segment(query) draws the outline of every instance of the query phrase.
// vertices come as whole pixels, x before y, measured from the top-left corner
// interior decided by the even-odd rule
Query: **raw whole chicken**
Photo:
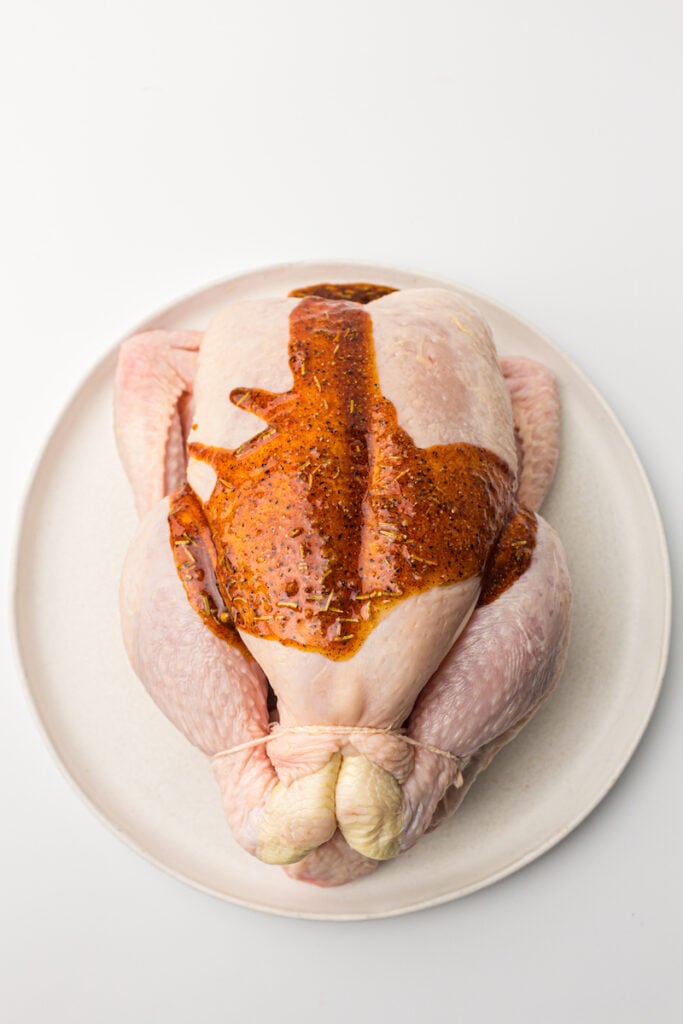
[[[154,701],[183,734],[210,758],[232,832],[244,849],[267,863],[285,865],[290,876],[322,885],[346,883],[405,850],[456,808],[477,775],[533,715],[562,672],[567,646],[571,588],[560,540],[537,512],[552,479],[559,450],[559,400],[553,376],[537,363],[521,358],[498,359],[489,330],[477,311],[456,294],[442,289],[395,290],[366,284],[313,286],[284,297],[233,303],[214,319],[205,333],[150,331],[123,344],[115,384],[116,439],[142,521],[125,561],[121,586],[122,627],[130,662]]]

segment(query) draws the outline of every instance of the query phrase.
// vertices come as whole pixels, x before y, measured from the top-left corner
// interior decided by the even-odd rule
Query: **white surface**
[[[318,919],[364,919],[420,909],[481,888],[523,866],[569,833],[599,801],[621,772],[648,721],[659,689],[668,645],[670,606],[668,563],[657,509],[632,447],[591,385],[566,357],[522,321],[481,296],[463,292],[490,324],[500,354],[534,357],[555,372],[562,399],[563,456],[543,513],[562,536],[575,594],[570,648],[560,689],[473,788],[458,814],[409,852],[368,877],[343,887],[323,889],[291,881],[282,871],[249,858],[228,834],[217,788],[208,763],[160,716],[127,663],[118,616],[118,588],[124,554],[137,525],[130,490],[117,457],[111,426],[115,351],[89,376],[67,408],[44,452],[25,505],[17,561],[16,610],[19,647],[32,699],[52,747],[77,788],[120,836],[170,872],[204,890],[253,908]],[[366,280],[400,288],[443,286],[443,281],[376,265],[307,262],[263,269],[206,289],[154,316],[143,328],[203,329],[227,301],[286,296],[291,290],[319,281]],[[70,641],[83,623],[88,625],[77,645]],[[99,586],[90,587],[95,565]],[[87,493],[81,482],[87,466]]]
[[[682,501],[680,458],[682,163],[680,121],[682,11],[676,0],[587,0],[570,4],[426,1],[403,12],[395,4],[347,2],[341,10],[312,5],[122,2],[114,6],[27,1],[4,16],[1,67],[6,149],[2,167],[2,267],[7,429],[3,569],[8,566],[19,498],[34,460],[73,386],[126,328],[177,295],[241,269],[281,260],[341,255],[413,267],[461,281],[502,301],[538,326],[580,364],[611,404],[635,443],[660,502],[675,570],[681,560],[677,527]],[[115,840],[83,806],[54,768],[23,698],[4,629],[0,697],[1,912],[0,995],[8,1021],[179,1021],[244,1017],[306,1021],[446,1019],[671,1022],[681,1017],[682,703],[677,693],[680,665],[675,633],[668,678],[647,734],[617,786],[579,830],[525,871],[457,903],[396,920],[345,925],[276,919],[218,902],[166,877]]]

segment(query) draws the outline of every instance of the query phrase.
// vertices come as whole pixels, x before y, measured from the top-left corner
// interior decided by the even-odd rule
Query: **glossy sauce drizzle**
[[[229,400],[265,420],[265,429],[234,451],[191,443],[189,454],[212,465],[218,478],[210,499],[203,504],[188,486],[172,497],[170,521],[178,568],[193,606],[226,639],[231,623],[241,631],[340,659],[352,656],[383,615],[405,597],[482,574],[498,536],[514,511],[514,476],[505,462],[488,450],[463,443],[419,449],[398,423],[394,406],[382,395],[377,375],[370,315],[356,302],[307,295],[290,314],[289,362],[294,382],[291,390],[281,395],[250,388],[234,389]],[[185,564],[188,549],[198,564],[197,572]],[[204,548],[203,562],[195,546]]]

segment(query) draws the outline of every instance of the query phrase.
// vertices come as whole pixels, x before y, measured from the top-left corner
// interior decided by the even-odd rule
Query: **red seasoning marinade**
[[[403,598],[480,575],[487,566],[493,574],[484,599],[493,600],[526,569],[534,542],[527,512],[515,516],[514,477],[504,460],[486,449],[464,443],[418,448],[398,423],[394,405],[382,395],[376,369],[371,318],[359,302],[310,294],[331,288],[370,296],[373,285],[334,285],[302,290],[308,293],[290,314],[289,364],[295,381],[291,390],[280,395],[253,388],[234,388],[229,400],[263,419],[265,429],[233,451],[194,443],[189,446],[190,455],[213,466],[218,478],[209,500],[203,503],[188,485],[171,496],[170,528],[176,563],[190,602],[215,632],[229,640],[235,629],[342,660],[354,655],[377,622]],[[510,519],[499,553],[492,554],[495,542]]]
[[[366,304],[398,290],[391,287],[362,282],[338,284],[322,283],[294,290],[289,293],[289,297],[303,298],[309,296],[314,296],[334,300],[344,300],[362,304]]]
[[[484,605],[493,602],[519,578],[529,567],[536,540],[537,525],[535,515],[523,508],[519,508],[506,524],[486,565],[478,605]]]
[[[170,537],[177,571],[186,591],[190,603],[194,610],[205,617],[206,623],[213,632],[223,639],[231,641],[237,638],[227,605],[219,588],[216,576],[217,554],[201,501],[188,483],[170,496]]]

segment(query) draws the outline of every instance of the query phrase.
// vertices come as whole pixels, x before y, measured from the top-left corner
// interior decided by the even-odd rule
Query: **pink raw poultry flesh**
[[[553,375],[530,359],[498,359],[489,330],[476,311],[456,294],[440,289],[393,290],[351,285],[313,287],[292,297],[234,303],[213,320],[206,333],[153,331],[131,339],[121,349],[115,396],[116,437],[142,519],[124,566],[121,589],[122,629],[131,664],[156,703],[185,736],[211,758],[229,822],[240,845],[263,861],[286,865],[291,876],[328,886],[349,881],[408,848],[455,809],[478,774],[531,717],[559,679],[566,655],[571,589],[560,540],[537,512],[552,479],[559,450],[559,402]]]

